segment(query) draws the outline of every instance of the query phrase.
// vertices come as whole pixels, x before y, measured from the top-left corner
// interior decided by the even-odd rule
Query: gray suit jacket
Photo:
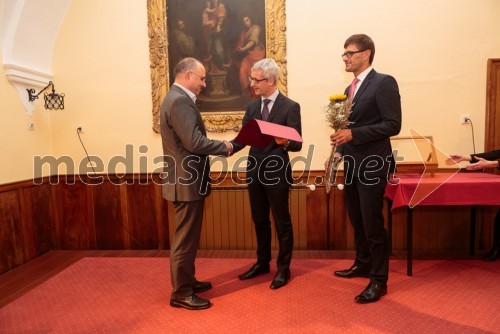
[[[227,156],[228,151],[224,143],[220,141],[208,139],[206,135],[206,131],[200,114],[193,100],[179,87],[173,85],[162,103],[160,111],[160,125],[165,164],[164,169],[162,195],[166,200],[175,201],[192,201],[201,200],[210,193],[210,169],[208,155],[222,155]]]

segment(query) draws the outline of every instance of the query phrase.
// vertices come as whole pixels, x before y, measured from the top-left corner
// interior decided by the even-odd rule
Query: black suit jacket
[[[252,147],[249,152],[247,171],[247,183],[260,182],[267,187],[290,187],[293,181],[288,151],[300,151],[302,147],[302,142],[291,141],[285,150],[283,146],[277,145],[274,141],[263,149]],[[270,115],[267,121],[273,123],[288,126],[296,129],[301,135],[301,125],[300,106],[298,103],[279,93],[270,112]],[[261,97],[251,102],[247,107],[242,123],[243,126],[251,119],[261,120]],[[238,151],[246,146],[233,142],[234,152]]]
[[[475,154],[471,154],[471,163],[477,163],[478,161],[476,158],[478,157],[487,160],[491,161],[496,160],[500,161],[500,150],[492,150],[492,151],[481,153]]]
[[[356,177],[362,177],[367,178],[384,176],[393,171],[395,167],[390,140],[390,137],[399,134],[401,127],[401,104],[399,90],[396,80],[391,76],[379,73],[372,69],[360,86],[353,101],[352,111],[349,118],[352,123],[349,127],[352,132],[353,140],[338,147],[337,151],[344,155],[344,166],[347,178]]]

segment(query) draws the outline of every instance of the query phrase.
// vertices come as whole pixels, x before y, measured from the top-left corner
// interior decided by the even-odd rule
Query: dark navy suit
[[[387,233],[384,227],[383,210],[383,197],[389,171],[394,171],[395,166],[391,148],[390,137],[399,134],[401,126],[401,105],[399,91],[396,80],[391,76],[378,73],[373,68],[362,82],[354,98],[352,111],[349,119],[353,122],[349,127],[352,132],[352,140],[336,148],[344,156],[344,168],[346,176],[345,187],[346,204],[349,216],[355,232],[356,250],[356,257],[355,264],[370,271],[370,281],[385,284],[388,278],[389,256],[388,240]]]

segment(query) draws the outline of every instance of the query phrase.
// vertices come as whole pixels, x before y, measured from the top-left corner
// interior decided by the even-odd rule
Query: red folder
[[[237,136],[234,141],[241,144],[252,146],[259,148],[264,148],[274,141],[274,137],[278,137],[300,142],[303,141],[297,130],[291,127],[281,125],[260,120],[252,119],[245,124]]]

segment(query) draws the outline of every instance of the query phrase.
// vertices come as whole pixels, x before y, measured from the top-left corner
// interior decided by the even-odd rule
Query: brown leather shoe
[[[335,271],[334,274],[335,276],[345,278],[361,277],[365,277],[368,278],[369,276],[369,271],[354,264],[351,268],[344,270]]]
[[[212,284],[209,282],[204,282],[198,281],[196,280],[192,287],[194,293],[198,293],[206,291],[212,288]]]
[[[378,301],[381,297],[387,294],[387,286],[378,283],[370,282],[363,292],[359,295],[355,297],[355,300],[360,303],[370,303]]]
[[[256,263],[247,271],[238,277],[242,280],[250,279],[262,274],[270,273],[270,269],[269,264],[264,264]]]
[[[196,296],[198,295],[192,294],[192,295],[187,297],[175,299],[170,299],[170,304],[172,307],[183,308],[190,310],[197,310],[206,309],[212,306],[209,300]]]
[[[270,286],[271,289],[278,289],[286,285],[288,281],[290,278],[290,271],[289,269],[285,269],[287,270],[278,271],[275,276]]]

